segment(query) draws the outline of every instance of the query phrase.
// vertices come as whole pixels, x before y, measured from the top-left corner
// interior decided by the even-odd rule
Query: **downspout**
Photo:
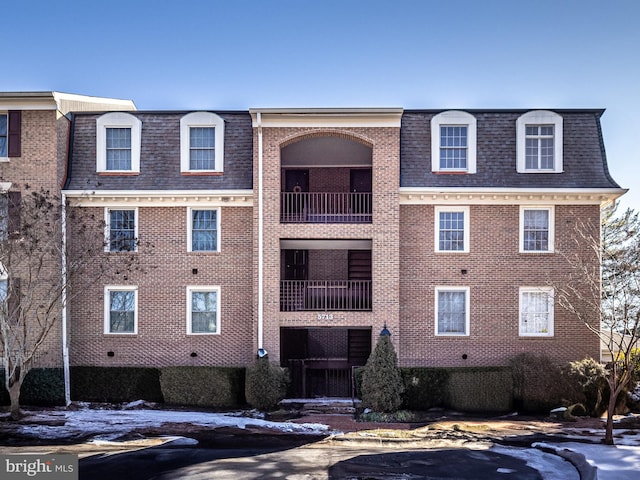
[[[68,341],[67,322],[67,254],[66,250],[67,246],[66,217],[66,196],[64,191],[61,196],[62,206],[61,204],[62,212],[61,226],[62,242],[61,266],[62,282],[62,290],[61,294],[62,310],[62,342],[63,364],[64,379],[65,405],[69,406],[71,402],[70,393],[70,367]]]
[[[259,204],[258,219],[258,315],[257,336],[258,356],[264,356],[263,341],[264,332],[263,317],[264,304],[263,291],[263,199],[263,138],[261,118],[261,112],[257,112],[258,146],[258,200]]]

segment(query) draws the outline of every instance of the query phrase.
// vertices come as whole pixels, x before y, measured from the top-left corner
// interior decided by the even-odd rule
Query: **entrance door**
[[[283,196],[282,212],[281,217],[284,221],[297,222],[304,221],[305,211],[307,204],[307,200],[309,189],[309,169],[293,169],[291,170],[285,170],[285,192]]]
[[[352,214],[356,214],[360,216],[362,221],[370,221],[371,219],[372,208],[371,203],[372,181],[372,169],[352,169],[350,172],[350,190],[354,195],[351,196],[350,206]]]

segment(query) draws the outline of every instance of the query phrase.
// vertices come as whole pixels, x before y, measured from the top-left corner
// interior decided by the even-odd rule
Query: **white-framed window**
[[[223,171],[224,145],[224,120],[216,114],[209,112],[194,112],[183,116],[180,121],[180,141],[181,173],[219,173]]]
[[[435,336],[468,336],[470,325],[470,312],[469,303],[470,291],[469,287],[458,287],[443,286],[435,288]]]
[[[539,110],[527,112],[519,117],[516,122],[517,148],[517,173],[561,173],[563,169],[563,119],[561,115],[550,111]]]
[[[9,281],[8,277],[8,273],[6,269],[2,263],[0,263],[0,308],[7,310],[3,314],[7,315],[8,311],[8,307],[7,303],[8,297],[8,285]]]
[[[137,334],[138,328],[138,290],[137,286],[106,286],[104,290],[104,334]]]
[[[519,292],[519,336],[554,336],[554,290],[550,287],[520,287]]]
[[[433,172],[470,173],[476,173],[476,154],[477,122],[475,117],[469,113],[460,111],[447,111],[435,115],[431,120],[431,159]]]
[[[469,207],[465,206],[451,207],[435,206],[435,252],[460,252],[465,253],[469,252]]]
[[[554,252],[554,239],[555,235],[554,226],[555,222],[554,207],[537,207],[521,206],[520,211],[520,238],[519,240],[521,253],[533,253],[537,252],[550,253]]]
[[[191,335],[216,334],[220,333],[220,286],[187,286],[187,334]]]
[[[137,251],[138,237],[138,209],[105,208],[105,251],[110,252],[133,251]]]
[[[8,162],[8,114],[0,112],[0,159]]]
[[[221,218],[220,208],[188,208],[188,252],[220,252],[220,216]]]
[[[141,133],[142,123],[138,118],[131,114],[123,112],[111,112],[100,116],[97,120],[96,142],[97,168],[98,173],[112,173],[116,174],[139,173],[140,167]]]

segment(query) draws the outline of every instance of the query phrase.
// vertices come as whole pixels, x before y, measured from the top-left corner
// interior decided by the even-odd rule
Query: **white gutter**
[[[264,308],[263,291],[263,199],[263,148],[262,117],[261,112],[257,112],[258,146],[258,202],[259,206],[258,215],[258,303],[257,334],[258,352],[263,351],[263,312]]]
[[[67,254],[66,250],[67,246],[66,219],[66,196],[63,191],[62,196],[62,212],[61,227],[62,241],[61,264],[62,286],[61,298],[62,308],[62,345],[64,381],[65,401],[65,405],[69,406],[71,402],[70,393],[70,367],[68,341],[67,324],[67,269],[66,265],[67,259]]]

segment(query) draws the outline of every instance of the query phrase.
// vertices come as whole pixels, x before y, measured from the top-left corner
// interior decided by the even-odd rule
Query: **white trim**
[[[439,113],[431,118],[431,168],[432,172],[448,173],[462,173],[475,174],[477,169],[476,155],[477,149],[477,122],[475,117],[468,112],[452,110]],[[440,128],[444,126],[467,126],[467,164],[466,168],[459,169],[453,168],[440,168]]]
[[[516,155],[517,159],[516,164],[516,169],[518,173],[563,173],[563,117],[554,112],[543,110],[536,110],[525,113],[516,119]],[[541,125],[554,125],[554,169],[526,169],[526,125]]]
[[[267,108],[265,109],[250,109],[253,127],[310,127],[329,128],[334,127],[338,128],[347,127],[400,127],[403,110],[402,108],[309,108],[305,109],[287,108],[281,109]]]
[[[138,207],[129,205],[128,207],[119,207],[113,206],[104,208],[104,221],[105,229],[104,236],[105,234],[104,241],[105,245],[104,247],[104,251],[110,253],[117,253],[120,251],[111,251],[110,238],[110,212],[113,211],[134,210],[134,215],[135,229],[134,236],[137,244],[138,234],[139,216],[138,211]],[[136,248],[132,251],[134,252],[138,251],[136,243]]]
[[[134,205],[141,207],[172,207],[181,206],[185,207],[205,205],[209,207],[251,207],[253,203],[253,190],[168,190],[164,191],[160,190],[65,190],[65,193],[73,206],[95,207],[102,206],[113,206],[130,207]]]
[[[202,253],[221,253],[221,208],[219,207],[208,208],[200,207],[187,207],[187,252]],[[193,210],[197,211],[206,210],[216,211],[216,250],[192,250],[192,225],[193,221],[192,214]]]
[[[212,173],[223,172],[224,162],[224,120],[219,116],[211,112],[192,112],[181,117],[180,122],[180,160],[181,172]],[[190,127],[210,127],[215,129],[215,146],[214,169],[190,169]]]
[[[554,294],[554,289],[551,287],[519,287],[518,320],[518,324],[519,336],[524,337],[554,337],[554,311],[555,307]],[[544,293],[547,295],[548,303],[548,316],[547,320],[548,326],[548,332],[532,333],[523,332],[522,326],[523,322],[522,318],[523,294],[532,292],[537,293]]]
[[[186,321],[186,335],[221,335],[221,286],[186,286],[186,315],[187,313]],[[192,332],[192,311],[191,307],[192,303],[192,294],[195,292],[216,292],[216,332]]]
[[[137,335],[138,331],[138,286],[109,285],[104,287],[104,334],[109,335]],[[113,291],[134,291],[134,332],[110,332],[110,293]]]
[[[470,249],[470,207],[466,206],[445,206],[439,205],[434,207],[434,251],[438,253],[450,253],[454,254],[461,253],[469,253]],[[463,236],[463,250],[440,250],[440,240],[439,236],[440,232],[440,228],[439,215],[444,212],[462,212],[464,215],[463,222],[464,220],[463,229],[464,227]]]
[[[519,211],[519,252],[526,254],[554,253],[555,249],[555,210],[554,206],[528,205],[521,205]],[[549,215],[548,216],[548,250],[524,250],[524,211],[537,210],[548,211]]]
[[[470,287],[456,286],[435,286],[435,296],[434,311],[435,315],[434,322],[434,336],[447,336],[464,337],[470,335]],[[439,333],[438,328],[438,307],[439,293],[448,291],[463,292],[465,293],[465,333]]]
[[[102,173],[139,173],[140,169],[141,134],[142,124],[141,120],[129,113],[121,112],[110,112],[99,117],[96,121],[96,152],[97,172]],[[131,128],[131,170],[107,170],[106,149],[106,134],[107,128]]]
[[[627,189],[615,188],[590,189],[570,188],[562,188],[554,189],[542,188],[538,189],[526,188],[496,187],[399,187],[400,205],[441,204],[457,204],[461,205],[480,204],[528,204],[554,205],[565,204],[599,205],[603,206],[613,202],[628,191]]]

